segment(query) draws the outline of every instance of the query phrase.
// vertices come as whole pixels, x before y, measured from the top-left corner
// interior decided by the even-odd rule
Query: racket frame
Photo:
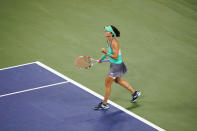
[[[92,67],[96,62],[97,64],[99,60],[96,60],[91,57],[87,56],[78,56],[77,59],[78,57],[82,58],[86,58],[91,61],[87,63],[91,64],[87,67],[81,67],[77,66],[76,62],[75,60],[75,65],[80,69],[88,69]],[[104,59],[106,60],[101,60],[101,64],[103,62],[109,62],[109,59]],[[75,57],[75,59],[76,59],[76,58]]]

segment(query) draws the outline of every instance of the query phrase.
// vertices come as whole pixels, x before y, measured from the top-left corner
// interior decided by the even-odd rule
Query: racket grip
[[[106,60],[101,60],[101,62],[109,62],[111,60],[108,59],[104,59]]]

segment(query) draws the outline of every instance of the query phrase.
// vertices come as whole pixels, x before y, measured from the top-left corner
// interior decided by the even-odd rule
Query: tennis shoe
[[[139,91],[135,91],[134,95],[133,93],[132,96],[131,102],[134,103],[135,103],[137,99],[138,99],[141,94],[141,92]]]
[[[101,102],[96,106],[95,105],[94,110],[105,110],[109,109],[109,105],[107,104],[103,104],[103,102]]]

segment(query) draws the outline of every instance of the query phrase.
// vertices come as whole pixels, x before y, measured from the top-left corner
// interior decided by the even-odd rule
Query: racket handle
[[[109,62],[111,60],[108,59],[104,59],[106,60],[101,60],[101,62]]]

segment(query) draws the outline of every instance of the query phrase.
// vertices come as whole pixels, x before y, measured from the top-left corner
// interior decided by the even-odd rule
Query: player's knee
[[[116,78],[115,81],[116,83],[120,83],[121,79],[120,78]]]
[[[105,81],[105,85],[108,86],[110,86],[112,82],[111,81],[110,79],[106,79]]]
[[[106,86],[109,86],[110,85],[110,81],[106,80],[105,83]]]
[[[117,78],[116,77],[115,81],[117,84],[119,82]]]

